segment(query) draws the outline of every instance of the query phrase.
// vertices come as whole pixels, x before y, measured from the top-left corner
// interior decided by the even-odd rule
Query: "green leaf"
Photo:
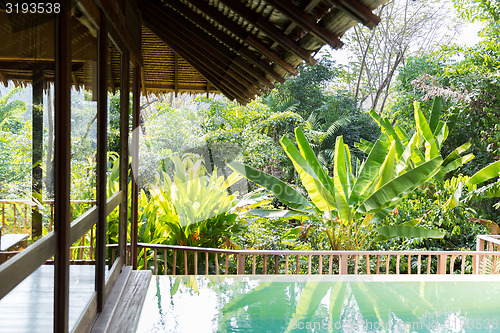
[[[391,205],[392,202],[398,199],[403,195],[431,178],[437,172],[443,159],[439,156],[395,178],[380,188],[364,201],[362,205],[358,208],[358,212],[363,213],[378,211]]]
[[[333,178],[335,189],[335,199],[336,205],[339,215],[342,220],[346,221],[350,220],[351,211],[347,200],[349,195],[348,182],[348,175],[351,171],[346,168],[348,163],[350,167],[350,160],[348,160],[348,148],[345,147],[343,143],[343,137],[339,136],[336,141],[334,163]]]
[[[425,160],[428,161],[433,158],[439,155],[439,150],[437,146],[433,131],[431,129],[421,110],[419,103],[415,101],[414,103],[415,113],[414,111],[417,130],[417,132],[421,134],[425,141],[425,149],[426,147],[425,156]]]
[[[358,142],[354,143],[354,146],[363,152],[367,154],[369,154],[372,149],[374,145],[373,143],[368,141],[364,139],[360,139],[360,140],[359,144]]]
[[[479,184],[490,179],[500,176],[500,160],[499,160],[487,166],[479,171],[475,174],[468,180],[468,184]]]
[[[309,195],[311,201],[322,211],[331,211],[333,202],[332,186],[330,186],[330,181],[325,178],[328,178],[311,150],[312,157],[309,153],[307,153],[308,159],[304,158],[304,157],[287,137],[283,137],[280,141],[286,153],[289,157],[299,175],[301,180]],[[302,145],[309,146],[304,136],[302,135],[298,140],[303,140]],[[297,133],[301,133],[300,129]],[[307,147],[303,149],[307,151]]]
[[[390,140],[395,142],[396,147],[396,151],[398,158],[402,154],[404,149],[401,141],[396,131],[389,120],[386,118],[384,118],[377,114],[374,110],[370,110],[370,114],[373,119],[381,126],[383,131],[387,134]]]
[[[390,226],[386,226],[380,227],[375,229],[379,234],[378,240],[384,240],[396,237],[415,238],[429,238],[442,239],[445,235],[447,232],[433,229],[428,229],[423,227],[419,227],[408,225],[392,225]]]
[[[430,118],[429,122],[429,126],[431,131],[436,134],[436,130],[438,126],[441,112],[442,105],[442,101],[443,102],[441,97],[436,97],[434,100]]]
[[[301,194],[287,184],[277,178],[263,172],[252,167],[235,162],[230,162],[228,166],[249,180],[263,187],[272,192],[280,200],[292,209],[310,213],[314,213],[315,211],[312,204]]]
[[[272,218],[287,218],[291,219],[294,218],[307,217],[310,215],[308,214],[297,211],[287,210],[264,209],[252,209],[248,211],[249,214],[254,216]]]

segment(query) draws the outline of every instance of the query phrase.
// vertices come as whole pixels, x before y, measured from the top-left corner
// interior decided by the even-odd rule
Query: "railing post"
[[[474,257],[476,258],[475,262],[475,274],[479,274],[481,273],[481,269],[480,265],[483,260],[483,256],[482,255],[478,255]],[[484,251],[485,244],[485,240],[481,238],[478,236],[476,239],[476,250],[479,251]]]
[[[344,274],[342,275],[348,274],[348,255],[344,254],[340,254],[339,257],[339,274]]]
[[[446,274],[447,262],[447,255],[440,254],[439,256],[438,254],[438,263],[437,274]]]
[[[243,275],[245,271],[245,255],[241,253],[238,253],[237,258],[237,275]]]

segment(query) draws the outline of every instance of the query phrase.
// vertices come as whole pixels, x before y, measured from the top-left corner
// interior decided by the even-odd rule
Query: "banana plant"
[[[426,120],[417,104],[415,104],[416,132],[410,137],[398,127],[393,127],[387,119],[371,113],[383,129],[381,137],[373,144],[359,145],[369,155],[357,170],[353,173],[349,147],[343,143],[342,136],[337,137],[334,157],[335,163],[332,176],[321,166],[301,129],[297,128],[294,132],[298,149],[290,139],[283,137],[280,141],[286,153],[292,162],[308,195],[308,199],[295,189],[276,178],[248,166],[233,162],[228,165],[243,176],[270,191],[287,206],[286,216],[294,215],[298,216],[317,215],[324,221],[325,229],[332,249],[357,249],[365,247],[370,230],[386,217],[412,190],[435,177],[441,177],[447,172],[461,165],[471,159],[472,155],[461,156],[467,145],[456,150],[443,160],[439,152],[440,148],[448,133],[447,125],[434,115],[441,109],[436,106],[432,113],[430,123]],[[397,236],[408,237],[442,238],[446,234],[442,231],[428,229],[417,226],[414,220],[401,225],[387,225],[374,229],[378,233],[377,240],[382,240]],[[277,214],[272,210],[267,210],[268,215]],[[263,210],[259,210],[259,216],[263,216]]]

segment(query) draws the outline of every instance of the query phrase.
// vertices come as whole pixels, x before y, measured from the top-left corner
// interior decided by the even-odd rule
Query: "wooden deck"
[[[48,265],[43,265],[27,278],[7,295],[0,300],[0,332],[53,332],[53,315],[54,307],[53,303],[54,291],[54,266]],[[70,265],[70,292],[69,315],[69,325],[70,331],[74,328],[83,311],[86,307],[94,293],[95,287],[95,266],[90,266]]]
[[[150,271],[132,271],[130,267],[125,267],[122,272],[109,296],[109,297],[103,310],[99,315],[91,331],[96,333],[107,332],[135,332],[146,296],[146,293],[149,286],[152,274]]]
[[[0,237],[0,251],[6,251],[15,246],[25,241],[29,238],[29,234],[5,234]]]

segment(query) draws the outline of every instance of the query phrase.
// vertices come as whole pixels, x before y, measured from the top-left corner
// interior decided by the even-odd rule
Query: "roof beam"
[[[319,38],[324,42],[337,49],[343,46],[343,42],[334,34],[329,31],[323,26],[316,22],[316,19],[312,15],[305,13],[288,0],[266,0],[267,3],[282,13],[299,26],[303,29],[312,33]]]
[[[176,1],[174,2],[168,2],[167,5],[173,8],[195,24],[202,28],[221,42],[232,49],[269,75],[281,82],[284,82],[284,78],[277,73],[269,64],[264,61],[248,48],[235,39],[217,28],[208,20],[203,16],[194,11],[186,5],[180,2]],[[248,68],[248,72],[258,80],[270,88],[274,87],[273,83],[268,80],[260,73],[254,69]],[[290,73],[296,73],[297,71],[294,67],[285,62],[276,55],[275,55],[281,66]]]
[[[380,18],[372,13],[372,11],[357,0],[348,0],[350,1],[342,0],[327,0],[328,3],[336,7],[350,15],[364,25],[371,29],[372,29],[380,22]]]
[[[248,89],[255,93],[261,93],[251,85],[257,83],[244,69],[233,65],[233,61],[235,54],[222,45],[211,36],[207,34],[178,13],[160,3],[158,4],[149,1],[141,5],[149,16],[155,15],[162,22],[165,27],[169,27],[180,35],[182,35],[188,40],[203,48],[202,56],[206,58],[210,56],[209,60],[218,66],[224,72],[228,74],[236,80],[240,85],[244,87],[243,91]],[[229,68],[235,71],[228,71]]]
[[[313,58],[309,52],[301,47],[289,37],[285,35],[271,23],[254,12],[238,1],[230,0],[218,0],[223,4],[248,22],[256,26],[277,43],[287,50],[295,54],[302,59],[306,61],[309,65],[313,65],[317,63],[317,60]]]
[[[217,9],[211,6],[206,2],[198,0],[190,0],[190,3],[219,23],[222,26],[245,41],[250,34],[242,27],[224,15]],[[299,57],[303,59],[308,59],[315,64],[316,61],[307,51],[301,48],[290,39],[279,32],[280,31],[268,22],[271,27],[270,29],[279,34],[287,40],[280,40],[279,37],[272,38],[270,34],[266,33],[274,40],[280,44],[286,43],[298,50],[296,51],[302,53]],[[261,48],[268,48],[268,53],[264,56],[268,57],[268,54],[274,53],[278,59],[282,59],[275,52],[260,42],[256,39],[253,40],[259,44],[255,45],[247,41],[250,45],[258,49]],[[248,10],[238,2],[237,5],[234,0],[232,1],[228,1],[228,4],[232,4],[237,6],[240,5],[243,12]],[[288,47],[284,46],[287,51],[291,49]],[[276,63],[281,66],[280,62],[284,62],[282,60]],[[250,23],[255,24],[255,21],[250,21]],[[269,60],[276,61],[274,58]],[[250,16],[256,16],[255,15],[248,15]]]

